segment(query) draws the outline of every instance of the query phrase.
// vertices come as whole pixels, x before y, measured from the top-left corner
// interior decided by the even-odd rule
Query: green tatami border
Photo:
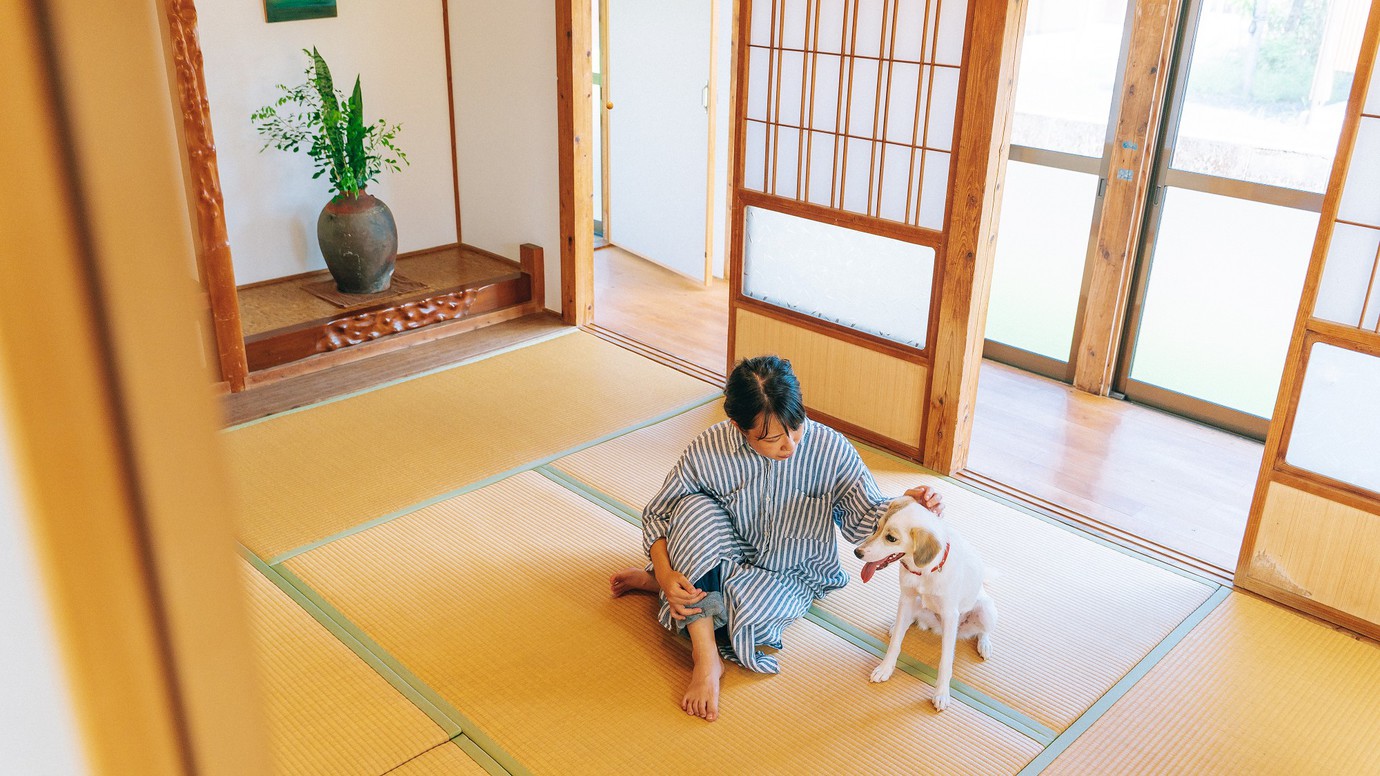
[[[382,677],[442,729],[450,739],[492,776],[529,776],[530,772],[472,721],[427,685],[300,578],[288,569],[271,567],[241,545],[238,551],[251,565]]]
[[[572,447],[490,476],[351,527],[345,530],[308,543],[282,553],[266,560],[268,564],[275,567],[296,556],[333,542],[361,532],[422,509],[493,484],[518,474],[538,468],[558,459],[678,416],[721,398],[722,392],[717,391],[630,426],[625,427]]]
[[[220,432],[230,432],[287,416],[394,386],[400,384],[476,363],[484,360],[548,341],[580,331],[579,327],[568,327],[477,355],[461,361],[432,368],[421,372],[315,402],[222,428]]]
[[[1057,738],[1057,732],[1019,711],[954,678],[951,682],[951,691],[969,706],[1044,746]],[[538,473],[635,526],[641,526],[639,513],[631,507],[553,466],[546,465],[535,469]],[[879,659],[886,654],[886,644],[851,624],[812,605],[804,618]],[[899,670],[932,686],[937,678],[936,670],[908,655],[902,655],[896,663]]]
[[[1140,681],[1152,669],[1195,628],[1215,610],[1233,592],[1231,588],[1219,585],[1216,591],[1184,620],[1095,703],[1019,772],[1017,776],[1034,776],[1044,770]]]

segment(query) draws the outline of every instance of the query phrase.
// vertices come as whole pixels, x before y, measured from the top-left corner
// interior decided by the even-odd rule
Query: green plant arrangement
[[[376,294],[389,289],[396,262],[398,239],[396,223],[387,205],[364,190],[387,168],[398,172],[410,162],[394,141],[402,126],[380,121],[364,124],[362,91],[359,76],[348,99],[336,90],[329,67],[316,48],[305,52],[309,58],[305,82],[295,87],[276,85],[283,94],[273,103],[251,114],[251,121],[265,141],[261,151],[273,148],[289,152],[305,151],[315,165],[314,179],[327,175],[334,195],[321,211],[316,227],[321,254],[340,292],[352,294]]]
[[[406,154],[394,143],[402,125],[388,123],[382,119],[368,125],[364,123],[361,83],[358,75],[349,99],[335,88],[329,66],[314,46],[311,51],[303,50],[310,60],[305,72],[306,80],[297,86],[275,85],[283,93],[275,102],[254,112],[250,117],[258,133],[265,138],[264,150],[271,148],[294,153],[305,149],[316,170],[312,179],[327,175],[335,193],[354,196],[377,178],[385,168],[398,171],[408,162]],[[296,111],[281,111],[288,106],[294,106]]]

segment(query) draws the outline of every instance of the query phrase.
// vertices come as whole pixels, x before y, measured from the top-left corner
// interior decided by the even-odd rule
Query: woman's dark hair
[[[802,426],[806,418],[800,387],[788,361],[772,354],[741,360],[728,377],[724,390],[725,398],[724,411],[744,432],[753,429],[759,417],[776,417],[787,431],[794,431]]]

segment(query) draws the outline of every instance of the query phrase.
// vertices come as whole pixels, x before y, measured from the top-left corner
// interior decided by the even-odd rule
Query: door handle
[[[707,84],[703,87],[702,94],[702,104],[705,111],[707,112],[709,107],[709,85]]]

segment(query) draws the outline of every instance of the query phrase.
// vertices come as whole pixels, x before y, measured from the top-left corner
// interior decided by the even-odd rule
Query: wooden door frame
[[[170,86],[181,121],[175,123],[200,278],[211,315],[219,378],[232,393],[249,388],[249,371],[232,256],[224,212],[224,205],[206,87],[204,61],[200,47],[195,0],[161,0],[164,46]],[[448,0],[440,0],[450,135],[453,203],[457,246],[462,242],[458,152]]]
[[[25,225],[4,244],[10,276],[0,289],[0,361],[21,488],[88,764],[93,773],[238,774],[269,772],[269,757],[243,593],[233,546],[230,489],[218,440],[218,415],[191,331],[197,312],[188,276],[193,257],[172,129],[160,30],[151,8],[135,13],[125,4],[92,5],[78,0],[31,0],[0,7],[0,58],[7,76],[0,85],[5,104],[20,106],[0,119],[15,181],[0,192],[0,207]]]

